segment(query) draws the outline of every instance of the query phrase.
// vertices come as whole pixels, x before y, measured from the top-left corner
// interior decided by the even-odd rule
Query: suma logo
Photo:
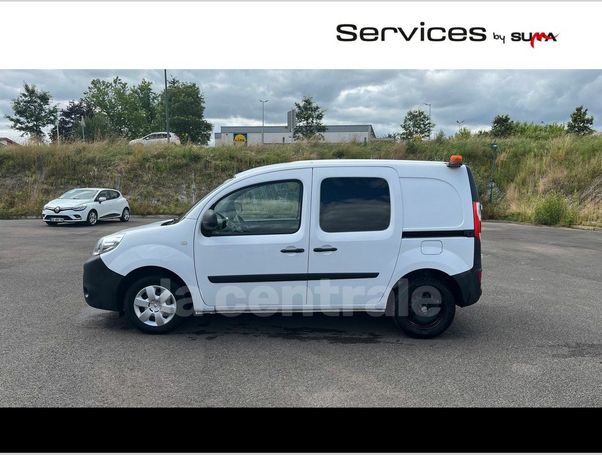
[[[529,33],[521,32],[515,32],[511,34],[511,40],[516,42],[517,41],[522,41],[529,42],[533,49],[536,41],[552,41],[556,42],[559,34],[548,33],[542,32],[533,32]]]

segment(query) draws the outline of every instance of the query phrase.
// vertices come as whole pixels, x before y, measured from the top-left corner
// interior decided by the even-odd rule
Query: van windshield
[[[218,191],[225,185],[233,179],[233,177],[225,180],[218,186],[211,191],[204,197],[196,203],[188,210],[182,215],[176,218],[170,222],[165,224],[173,224],[179,221],[184,218],[187,218],[190,213],[200,204],[204,203],[205,200],[210,197],[216,192]]]

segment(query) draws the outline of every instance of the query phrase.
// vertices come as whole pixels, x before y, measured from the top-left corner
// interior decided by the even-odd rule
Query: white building
[[[287,112],[287,125],[283,126],[239,126],[222,126],[220,132],[215,132],[215,145],[232,145],[236,144],[253,145],[262,144],[262,130],[263,132],[263,143],[268,144],[277,144],[290,143],[294,142],[293,137],[293,133],[295,126],[295,110]],[[363,125],[325,125],[326,130],[323,134],[324,138],[324,142],[334,143],[349,142],[366,142],[376,138],[372,125],[365,124]]]

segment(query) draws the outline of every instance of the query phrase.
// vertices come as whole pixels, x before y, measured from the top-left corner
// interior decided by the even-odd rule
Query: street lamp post
[[[456,120],[456,122],[458,125],[458,132],[460,132],[461,128],[465,121],[463,120],[459,121],[461,120]]]
[[[262,103],[262,120],[261,141],[263,145],[264,143],[264,136],[265,116],[265,103],[269,102],[269,100],[261,100],[261,99],[258,101]]]
[[[164,84],[165,88],[164,92],[165,114],[166,129],[167,137],[167,142],[169,145],[170,141],[169,120],[168,107],[168,96],[167,73],[165,68],[164,73]]]
[[[496,168],[497,148],[497,144],[492,142],[491,146],[492,152],[492,164],[491,175],[489,185],[489,201],[491,205],[493,201],[494,177]]]
[[[431,110],[432,104],[430,103],[425,103],[423,104],[429,107],[429,114],[428,112],[429,118],[429,140],[431,139],[432,121]]]

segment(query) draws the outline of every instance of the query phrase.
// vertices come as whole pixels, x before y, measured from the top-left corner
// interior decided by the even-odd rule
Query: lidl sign
[[[235,143],[242,144],[246,144],[247,142],[247,134],[245,133],[236,133],[233,135],[233,139]]]

